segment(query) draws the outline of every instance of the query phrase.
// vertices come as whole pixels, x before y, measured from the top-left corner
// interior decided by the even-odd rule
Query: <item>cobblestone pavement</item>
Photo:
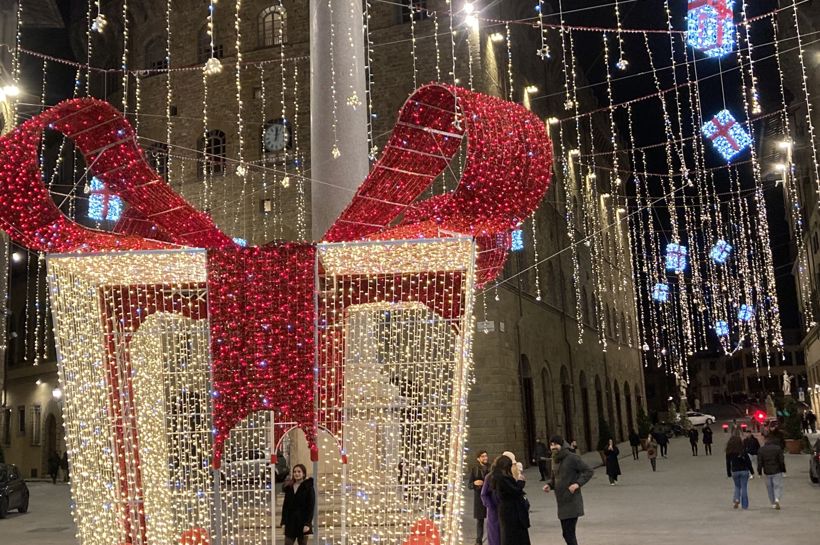
[[[676,438],[670,443],[668,459],[658,459],[658,470],[654,474],[644,452],[639,461],[633,461],[628,443],[620,445],[622,475],[617,486],[610,486],[603,468],[596,469],[594,478],[583,490],[586,515],[578,522],[578,537],[580,545],[737,545],[741,543],[768,543],[782,545],[806,545],[818,543],[818,523],[820,519],[820,486],[812,484],[808,477],[808,455],[786,455],[787,475],[781,511],[771,509],[763,479],[756,478],[749,482],[750,507],[748,511],[732,509],[732,480],[726,477],[724,449],[728,436],[715,424],[713,456],[704,456],[700,445],[700,456],[692,456],[687,438]],[[563,544],[553,494],[542,493],[537,468],[526,470],[528,481],[526,487],[532,510],[530,534],[532,545]],[[474,544],[474,520],[466,519],[465,524],[465,544]],[[584,455],[586,462],[601,460],[596,452]],[[472,514],[472,504],[467,503],[468,517]]]
[[[820,486],[811,484],[808,478],[808,455],[787,455],[787,475],[782,511],[775,511],[769,507],[764,482],[757,478],[750,482],[750,510],[732,510],[731,502],[732,486],[725,474],[725,462],[722,454],[727,436],[718,430],[713,456],[691,456],[688,441],[680,437],[671,442],[668,459],[658,459],[658,472],[653,473],[643,452],[639,461],[632,461],[627,445],[621,445],[621,450],[626,456],[621,459],[622,476],[617,486],[610,486],[602,468],[597,469],[594,478],[583,490],[587,515],[580,520],[578,528],[579,542],[583,545],[736,545],[740,543],[767,543],[782,545],[816,545],[820,518]],[[0,545],[76,545],[74,525],[69,512],[70,496],[67,484],[29,483],[31,492],[30,512],[24,515],[11,513],[8,519],[0,521]],[[563,544],[552,494],[542,493],[536,468],[526,470],[528,495],[532,506],[530,536],[533,545]],[[471,498],[467,496],[464,543],[473,544],[475,534]],[[599,461],[597,453],[584,455],[588,461]]]

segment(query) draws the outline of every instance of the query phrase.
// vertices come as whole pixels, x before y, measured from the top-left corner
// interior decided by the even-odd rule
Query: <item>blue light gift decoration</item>
[[[710,258],[716,263],[720,264],[724,264],[727,260],[733,249],[733,247],[726,241],[721,239],[717,241],[710,251]]]
[[[663,303],[667,302],[669,297],[669,286],[664,283],[656,283],[653,289],[652,293],[652,297],[655,301]]]
[[[118,221],[123,211],[123,203],[121,198],[109,192],[106,188],[104,183],[98,177],[92,177],[88,187],[89,191],[88,218],[97,221]]]
[[[701,51],[709,57],[720,57],[732,51],[735,43],[735,31],[733,7],[734,0],[689,0],[687,18],[687,43],[692,47]]]
[[[670,271],[680,272],[684,271],[687,265],[687,261],[688,251],[687,247],[676,243],[671,243],[666,245],[666,269]]]
[[[737,314],[738,320],[745,322],[749,322],[753,319],[755,312],[754,307],[746,304],[742,304],[739,309]]]
[[[724,109],[719,112],[709,121],[704,124],[701,128],[701,132],[707,139],[711,141],[716,150],[728,161],[751,144],[751,138],[744,128],[738,123],[732,114],[728,110]]]
[[[511,238],[511,244],[510,251],[517,252],[523,250],[524,246],[523,233],[521,229],[517,229],[512,231]]]
[[[714,329],[717,335],[722,337],[729,335],[729,326],[727,322],[723,320],[719,320],[714,324]]]

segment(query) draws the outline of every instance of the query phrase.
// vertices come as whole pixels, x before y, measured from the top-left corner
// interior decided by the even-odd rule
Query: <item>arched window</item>
[[[163,70],[168,68],[168,64],[166,48],[166,40],[164,36],[155,36],[146,43],[144,57],[144,66],[150,70]]]
[[[227,149],[225,133],[217,129],[212,130],[208,130],[206,134],[198,140],[198,150],[206,164],[207,172],[213,175],[224,175],[226,163],[226,153]],[[199,176],[201,177],[203,173],[203,169],[199,169]]]
[[[284,44],[287,40],[287,13],[285,8],[281,6],[269,6],[260,12],[258,19],[258,35],[259,47],[269,47]]]
[[[224,58],[224,46],[216,40],[218,37],[214,29],[214,39],[213,52],[211,48],[211,38],[208,33],[207,23],[200,28],[197,39],[197,62],[200,64],[204,63],[212,56],[219,59]]]

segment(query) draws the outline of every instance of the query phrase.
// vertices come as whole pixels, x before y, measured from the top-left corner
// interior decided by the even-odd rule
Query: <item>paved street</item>
[[[722,452],[727,436],[720,432],[715,435],[714,456],[691,457],[687,440],[678,437],[670,444],[669,459],[659,459],[658,472],[653,474],[644,453],[638,463],[628,455],[621,460],[623,475],[618,486],[610,487],[602,468],[597,469],[595,477],[583,490],[587,514],[579,524],[579,540],[584,545],[736,545],[740,543],[769,543],[781,545],[807,545],[817,543],[817,526],[820,509],[820,486],[809,483],[807,455],[787,456],[788,477],[781,511],[773,511],[768,504],[764,483],[757,478],[750,482],[750,508],[747,512],[731,509],[731,481],[725,477],[725,466]],[[69,512],[69,490],[65,484],[31,483],[31,509],[27,515],[11,514],[7,520],[0,521],[0,545],[75,545],[73,524]],[[562,544],[553,497],[540,491],[537,470],[532,468],[527,471],[532,524],[531,535],[533,545]],[[465,521],[465,544],[473,544],[474,526],[471,518]],[[594,461],[597,453],[584,456]],[[628,454],[628,447],[622,446],[621,451]],[[471,516],[471,504],[468,500],[467,509]]]

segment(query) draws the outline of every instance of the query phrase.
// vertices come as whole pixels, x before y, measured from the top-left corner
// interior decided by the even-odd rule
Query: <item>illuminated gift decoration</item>
[[[754,318],[755,310],[753,306],[746,304],[742,304],[739,309],[737,315],[738,320],[745,322],[749,322]]]
[[[49,279],[55,319],[78,534],[82,545],[192,542],[219,536],[223,542],[240,542],[247,510],[270,505],[270,483],[242,478],[248,451],[260,450],[272,460],[298,429],[308,459],[319,460],[318,488],[328,499],[316,530],[327,542],[402,541],[416,522],[432,517],[445,543],[460,543],[461,481],[471,340],[473,287],[496,277],[510,246],[510,231],[533,211],[549,185],[551,146],[538,119],[520,106],[454,87],[433,84],[421,88],[405,103],[388,146],[353,200],[319,245],[294,243],[241,248],[180,197],[148,165],[127,121],[107,103],[91,99],[71,99],[31,119],[0,140],[0,226],[27,248],[66,256],[49,256]],[[38,167],[38,146],[46,126],[71,138],[105,188],[127,206],[113,233],[84,228],[65,217],[53,204]],[[416,202],[458,151],[467,137],[467,163],[458,188],[448,194]],[[269,523],[254,542],[267,543],[275,524]]]
[[[689,0],[687,18],[687,43],[692,47],[701,51],[710,57],[720,57],[732,51],[735,43],[734,33],[735,29],[733,8],[734,0]]]
[[[107,191],[103,182],[96,177],[92,177],[89,185],[88,212],[88,218],[99,221],[119,221],[123,210],[122,200],[118,197]]]
[[[511,238],[511,242],[510,251],[517,252],[523,250],[524,246],[523,237],[523,232],[521,229],[517,229],[512,232]]]
[[[723,320],[719,320],[714,324],[714,329],[717,335],[722,337],[729,335],[729,326],[727,322]]]
[[[712,142],[716,150],[728,161],[733,157],[742,151],[752,143],[751,137],[735,119],[729,111],[725,109],[717,113],[712,119],[701,127],[701,131],[704,136]]]
[[[658,302],[664,303],[668,301],[670,291],[668,284],[662,283],[656,283],[653,288],[652,295],[652,299]]]
[[[666,254],[665,259],[666,269],[671,271],[680,272],[684,271],[687,266],[687,262],[688,250],[686,246],[675,243],[669,243],[666,247]]]
[[[715,262],[719,264],[724,264],[728,258],[733,249],[733,247],[726,241],[721,239],[717,241],[710,251],[710,258]]]

